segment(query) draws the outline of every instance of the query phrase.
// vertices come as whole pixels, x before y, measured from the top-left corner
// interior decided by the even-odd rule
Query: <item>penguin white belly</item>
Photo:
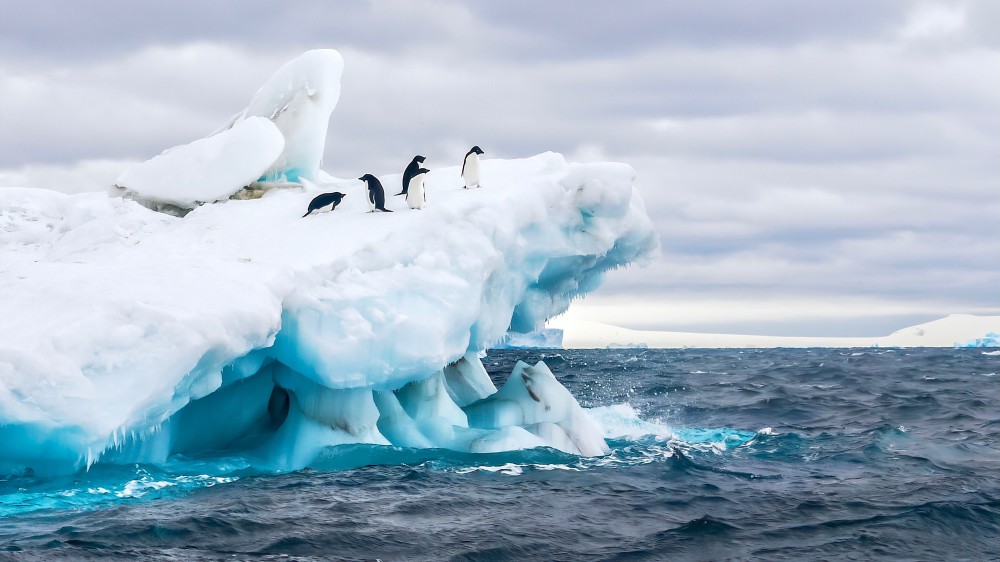
[[[425,202],[424,186],[423,173],[409,180],[410,182],[406,196],[407,205],[412,209],[422,209]]]
[[[368,200],[370,211],[370,212],[374,212],[376,209],[376,207],[374,199],[374,194],[373,192],[369,190],[368,193]]]
[[[463,176],[467,188],[480,186],[480,160],[478,154],[472,152],[466,159]]]

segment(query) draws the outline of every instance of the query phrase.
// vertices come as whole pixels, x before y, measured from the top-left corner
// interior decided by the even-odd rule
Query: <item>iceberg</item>
[[[562,349],[564,330],[555,328],[546,328],[540,330],[528,333],[508,333],[503,340],[493,347],[495,349]]]
[[[955,348],[985,348],[1000,347],[1000,332],[988,332],[982,337],[972,339],[962,342],[955,342]]]
[[[571,301],[597,288],[606,272],[647,258],[659,245],[629,165],[610,163],[574,164],[551,152],[520,160],[483,160],[482,169],[490,188],[463,190],[457,166],[428,173],[429,206],[420,211],[369,214],[362,182],[333,179],[347,195],[337,210],[301,217],[309,201],[323,189],[310,181],[264,192],[260,199],[219,199],[212,181],[197,191],[169,159],[176,149],[155,165],[167,171],[157,189],[202,202],[182,217],[156,211],[131,199],[96,193],[68,195],[42,189],[0,188],[0,462],[0,472],[68,473],[99,462],[162,463],[175,455],[241,455],[265,469],[290,470],[308,466],[325,448],[354,443],[486,452],[545,446],[584,456],[607,453],[600,430],[544,364],[519,364],[499,391],[480,362],[484,352],[513,332],[529,333],[569,307]],[[286,65],[279,87],[258,96],[298,100],[284,109],[256,100],[231,126],[205,140],[211,141],[244,127],[274,138],[275,126],[284,142],[281,155],[259,172],[324,176],[307,145],[324,142],[328,106],[308,106],[340,85],[310,79]],[[205,176],[253,177],[242,163],[223,166]],[[265,159],[252,143],[247,149],[256,169]],[[387,185],[399,182],[396,175],[379,178]],[[282,143],[260,143],[274,153]],[[220,141],[228,151],[240,144]]]
[[[1000,316],[982,316],[967,314],[954,314],[932,321],[903,328],[883,337],[821,337],[799,336],[763,336],[757,335],[633,330],[609,324],[574,317],[576,308],[546,324],[552,329],[563,330],[563,348],[750,348],[863,347],[895,347],[899,348],[922,347],[1000,347],[996,329],[1000,324]]]

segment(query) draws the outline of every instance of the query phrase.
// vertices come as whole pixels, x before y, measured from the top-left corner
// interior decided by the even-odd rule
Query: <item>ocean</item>
[[[261,473],[239,458],[178,458],[163,466],[97,466],[71,477],[43,479],[30,473],[0,476],[0,560],[618,560],[998,560],[1000,543],[1000,352],[980,349],[873,349],[777,350],[511,350],[490,352],[483,362],[499,386],[519,359],[546,362],[559,379],[612,435],[610,456],[585,459],[545,449],[482,455],[355,445],[331,449],[308,470],[279,474]]]

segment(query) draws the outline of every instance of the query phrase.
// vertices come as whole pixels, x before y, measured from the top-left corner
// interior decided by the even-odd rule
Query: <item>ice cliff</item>
[[[97,193],[66,195],[41,189],[0,188],[0,471],[67,472],[99,462],[163,462],[172,455],[242,454],[262,466],[284,469],[306,466],[323,448],[349,442],[487,452],[541,446],[589,456],[608,451],[599,430],[544,364],[518,366],[498,392],[478,357],[510,332],[531,332],[568,307],[571,300],[597,288],[605,272],[647,256],[657,245],[630,167],[620,164],[571,164],[552,152],[521,160],[484,160],[482,190],[463,190],[457,167],[434,169],[427,177],[428,207],[415,212],[392,200],[396,213],[368,213],[362,182],[327,178],[317,167],[329,115],[339,89],[340,58],[325,53],[303,67],[290,63],[255,97],[249,108],[216,134],[139,165],[164,171],[149,174],[147,195],[193,206],[183,218],[155,211],[131,199]],[[311,198],[330,189],[308,181],[309,177],[333,182],[348,196],[336,210],[300,218]],[[267,190],[259,200],[227,200],[225,193],[260,178],[301,183]],[[228,179],[197,186],[179,162],[197,162],[202,174]],[[206,158],[222,144],[230,157]],[[380,177],[385,185],[398,185],[399,174]],[[237,157],[245,144],[253,166]]]

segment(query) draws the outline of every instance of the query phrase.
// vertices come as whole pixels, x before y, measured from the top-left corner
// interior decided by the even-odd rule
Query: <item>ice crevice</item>
[[[151,174],[145,203],[101,193],[66,195],[42,189],[0,188],[0,416],[0,471],[72,472],[98,462],[164,462],[173,455],[243,455],[260,467],[287,470],[308,466],[325,448],[350,443],[487,452],[544,446],[583,456],[607,453],[600,430],[544,364],[518,364],[498,390],[481,364],[481,355],[512,332],[531,332],[599,285],[605,272],[648,257],[658,244],[629,165],[611,163],[574,164],[551,152],[520,160],[483,159],[481,189],[463,190],[458,166],[435,167],[426,179],[428,207],[414,212],[399,206],[394,213],[369,213],[362,183],[329,177],[315,167],[339,86],[338,58],[326,53],[288,70],[219,133],[236,131],[223,147],[251,146],[253,169],[209,169],[217,193],[170,199],[167,176]],[[259,176],[297,184],[267,191],[257,200],[230,200],[223,196]],[[325,187],[335,183],[347,196],[337,210],[301,217],[309,201]],[[200,147],[168,151],[163,157],[193,158],[205,166],[227,166],[227,157],[207,161]],[[189,206],[184,218],[156,212],[150,201]],[[399,184],[399,174],[381,176],[385,186]],[[301,129],[320,119],[323,133]],[[262,142],[241,143],[245,134]]]

